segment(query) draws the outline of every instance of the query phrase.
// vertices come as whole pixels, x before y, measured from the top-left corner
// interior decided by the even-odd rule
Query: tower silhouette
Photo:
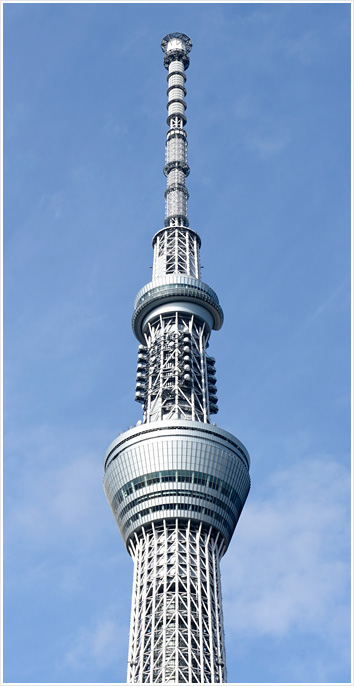
[[[104,489],[127,549],[134,561],[134,569],[127,683],[218,683],[227,681],[220,574],[220,560],[227,549],[250,488],[248,452],[241,442],[231,434],[211,423],[210,416],[218,411],[214,358],[207,353],[211,331],[221,329],[224,315],[215,292],[200,279],[200,238],[188,222],[186,179],[188,175],[185,88],[186,75],[192,43],[189,37],[181,33],[167,34],[161,43],[168,82],[166,153],[164,172],[167,179],[164,226],[153,237],[154,254],[152,280],[136,295],[132,326],[139,343],[135,400],[143,405],[143,421],[114,440],[106,452],[104,460]]]

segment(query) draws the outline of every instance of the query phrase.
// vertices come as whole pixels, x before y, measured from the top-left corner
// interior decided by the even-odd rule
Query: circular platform
[[[143,527],[165,519],[176,519],[189,520],[214,527],[223,537],[226,551],[249,491],[250,485],[248,452],[241,442],[231,434],[213,425],[183,420],[171,420],[144,424],[123,433],[109,446],[105,456],[104,489],[124,541],[127,546],[131,537]]]

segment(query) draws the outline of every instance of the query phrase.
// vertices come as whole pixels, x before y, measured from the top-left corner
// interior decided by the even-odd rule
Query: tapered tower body
[[[127,683],[218,683],[226,681],[226,669],[219,559],[225,554],[250,488],[248,452],[239,440],[210,421],[210,416],[217,413],[215,361],[207,352],[211,332],[222,327],[223,313],[215,292],[200,279],[199,253],[201,240],[188,221],[186,179],[188,175],[185,88],[191,41],[185,34],[174,33],[166,36],[162,42],[168,85],[166,156],[164,171],[167,181],[164,225],[153,237],[154,254],[152,280],[139,291],[136,297],[132,325],[139,343],[135,400],[142,404],[143,420],[134,428],[123,433],[109,446],[104,459],[104,489],[127,549],[134,561],[134,569]]]

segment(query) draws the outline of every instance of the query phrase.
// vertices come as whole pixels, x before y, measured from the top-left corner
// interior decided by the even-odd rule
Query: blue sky
[[[132,567],[102,490],[103,455],[110,441],[141,418],[141,406],[134,402],[137,347],[130,325],[135,293],[151,278],[152,236],[163,224],[165,179],[162,173],[166,127],[166,76],[159,42],[167,32],[187,32],[193,42],[187,85],[189,160],[189,222],[202,238],[203,279],[217,292],[225,314],[224,328],[212,335],[210,353],[216,357],[219,404],[217,424],[241,438],[251,454],[251,491],[222,568],[228,682],[338,683],[350,681],[350,553],[349,549],[350,413],[350,3],[201,4],[7,3],[4,7],[4,673],[5,682],[124,683],[126,673]]]

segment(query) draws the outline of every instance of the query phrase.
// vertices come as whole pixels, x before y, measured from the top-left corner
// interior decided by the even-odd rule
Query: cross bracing
[[[210,333],[204,323],[192,315],[184,315],[177,312],[171,315],[161,315],[149,323],[145,333],[146,347],[138,353],[138,362],[136,399],[144,404],[144,422],[175,418],[197,420],[208,423],[210,413],[217,411],[214,360],[205,354]]]
[[[128,683],[218,683],[226,681],[223,622],[219,564],[223,549],[223,543],[213,528],[177,520],[165,520],[141,530],[130,544],[130,552],[134,561],[134,573],[128,667]]]
[[[199,240],[197,234],[184,227],[171,227],[159,232],[155,239],[154,252],[153,279],[159,278],[171,274],[187,274],[196,278],[200,278],[199,251]]]

